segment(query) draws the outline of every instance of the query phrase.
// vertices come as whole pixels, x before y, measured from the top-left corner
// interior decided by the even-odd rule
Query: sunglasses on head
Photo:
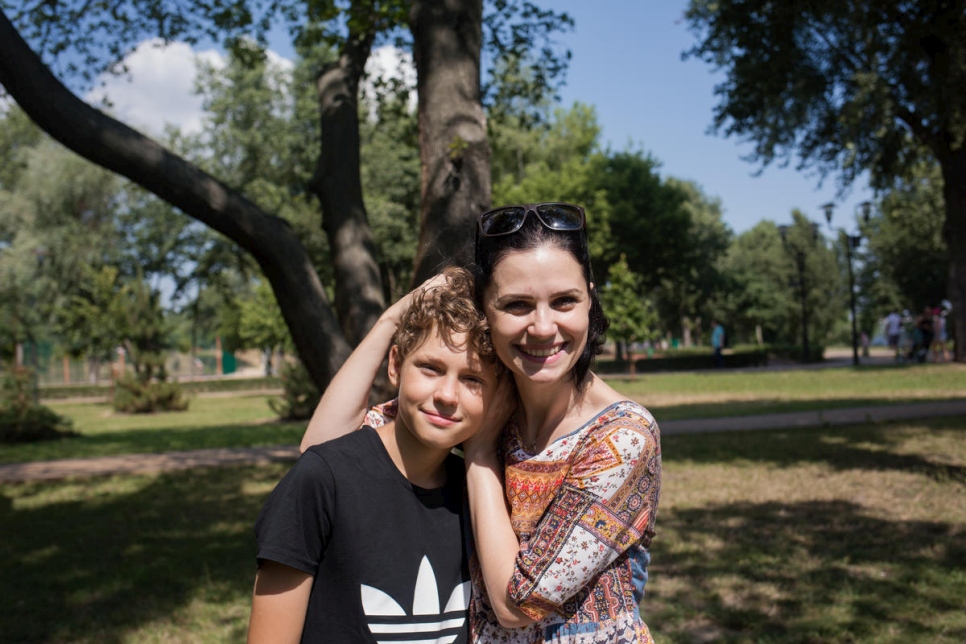
[[[546,228],[557,231],[575,231],[582,230],[585,225],[585,213],[582,207],[570,203],[547,203],[504,206],[484,212],[478,216],[478,229],[481,236],[488,237],[494,237],[519,232],[531,211]]]

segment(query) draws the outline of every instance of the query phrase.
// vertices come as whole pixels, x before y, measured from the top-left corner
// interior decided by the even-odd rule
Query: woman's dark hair
[[[524,222],[520,230],[514,233],[492,237],[481,236],[477,230],[475,249],[475,263],[472,268],[475,280],[476,300],[481,310],[485,310],[483,306],[483,296],[492,281],[494,268],[508,253],[515,251],[526,251],[548,246],[562,249],[570,253],[578,263],[587,282],[590,299],[589,321],[587,343],[572,370],[574,381],[578,388],[582,386],[595,358],[602,351],[605,333],[609,326],[595,285],[591,288],[593,277],[586,234],[586,230],[570,231],[560,231],[552,230],[543,225],[537,217],[531,214]]]

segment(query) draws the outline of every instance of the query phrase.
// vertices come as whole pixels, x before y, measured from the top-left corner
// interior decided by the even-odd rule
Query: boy
[[[273,491],[256,522],[258,568],[249,631],[249,642],[316,642],[343,643],[389,641],[467,642],[470,589],[466,541],[469,531],[463,511],[464,465],[450,450],[479,430],[497,387],[497,368],[484,319],[473,303],[472,277],[463,269],[448,269],[443,278],[416,293],[403,315],[389,355],[389,379],[398,389],[394,418],[375,428],[368,426],[337,439],[309,448]],[[351,358],[336,377],[336,389],[354,381]]]

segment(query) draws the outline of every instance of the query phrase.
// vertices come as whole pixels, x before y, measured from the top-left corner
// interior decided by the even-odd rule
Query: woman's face
[[[578,261],[566,250],[550,246],[545,246],[533,250],[511,251],[500,260],[494,268],[491,282],[484,293],[484,308],[490,327],[493,346],[499,358],[515,375],[518,381],[525,380],[542,383],[552,383],[571,377],[571,370],[580,357],[587,342],[591,301],[587,284]]]

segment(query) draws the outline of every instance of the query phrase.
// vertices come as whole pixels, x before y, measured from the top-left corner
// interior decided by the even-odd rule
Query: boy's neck
[[[376,430],[392,460],[401,473],[415,486],[430,489],[441,487],[446,483],[445,461],[450,451],[433,449],[416,440],[412,434],[397,418]]]

